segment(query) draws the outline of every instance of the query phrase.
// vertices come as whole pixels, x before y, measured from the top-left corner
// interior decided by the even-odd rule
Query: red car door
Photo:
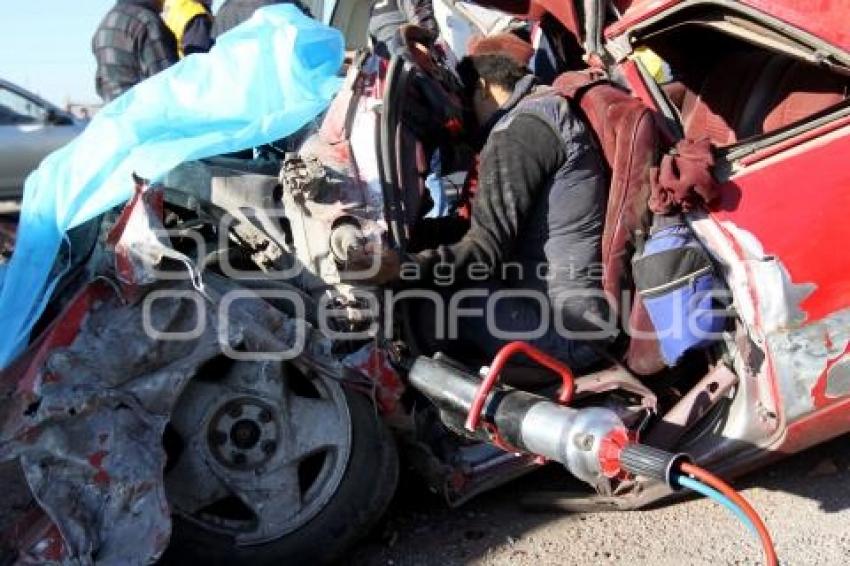
[[[774,329],[766,335],[766,347],[776,379],[784,420],[790,426],[781,450],[794,452],[846,431],[850,426],[847,412],[850,407],[850,248],[850,225],[845,214],[850,208],[850,168],[845,164],[850,151],[850,117],[844,117],[791,139],[768,147],[739,160],[740,170],[724,184],[722,201],[714,212],[715,218],[745,231],[763,248],[763,256],[755,261],[778,261],[787,273],[788,283],[805,292],[799,295],[800,323]],[[756,285],[754,292],[763,295],[778,294],[782,289]]]

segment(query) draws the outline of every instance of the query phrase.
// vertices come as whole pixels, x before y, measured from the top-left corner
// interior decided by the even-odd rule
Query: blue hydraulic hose
[[[680,475],[677,480],[680,485],[711,499],[724,506],[730,511],[743,523],[748,527],[753,534],[758,535],[758,532],[753,523],[739,507],[728,498],[713,488],[704,484],[697,480],[684,475]]]

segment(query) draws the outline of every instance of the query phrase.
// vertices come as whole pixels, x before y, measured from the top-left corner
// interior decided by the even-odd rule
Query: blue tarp
[[[26,181],[15,254],[0,273],[0,324],[4,330],[0,344],[0,367],[5,367],[23,349],[34,324],[42,312],[55,282],[50,273],[66,231],[128,200],[133,191],[132,172],[155,181],[180,163],[257,146],[290,135],[325,109],[342,82],[337,76],[343,60],[344,40],[340,33],[307,17],[291,5],[276,5],[258,10],[250,20],[222,36],[209,54],[189,56],[176,65],[134,87],[100,111],[76,140],[50,155]]]

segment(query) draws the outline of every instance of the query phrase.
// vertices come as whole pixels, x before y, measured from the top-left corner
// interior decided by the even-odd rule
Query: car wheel
[[[374,527],[385,511],[396,489],[399,464],[393,439],[366,397],[343,388],[338,381],[324,376],[304,374],[291,365],[269,362],[231,362],[219,378],[202,374],[190,383],[177,405],[165,443],[170,456],[165,478],[166,490],[174,519],[172,542],[163,563],[247,564],[329,563]]]

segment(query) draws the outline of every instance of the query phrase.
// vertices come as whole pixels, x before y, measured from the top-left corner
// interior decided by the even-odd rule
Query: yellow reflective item
[[[208,18],[212,17],[204,6],[198,0],[166,0],[164,4],[163,12],[162,16],[165,23],[175,36],[180,57],[184,58],[183,45],[183,39],[186,27],[192,19],[199,16],[203,16]]]
[[[643,66],[658,83],[662,84],[670,80],[670,76],[669,67],[663,59],[652,50],[646,47],[640,47],[634,50],[633,57],[639,60]]]

